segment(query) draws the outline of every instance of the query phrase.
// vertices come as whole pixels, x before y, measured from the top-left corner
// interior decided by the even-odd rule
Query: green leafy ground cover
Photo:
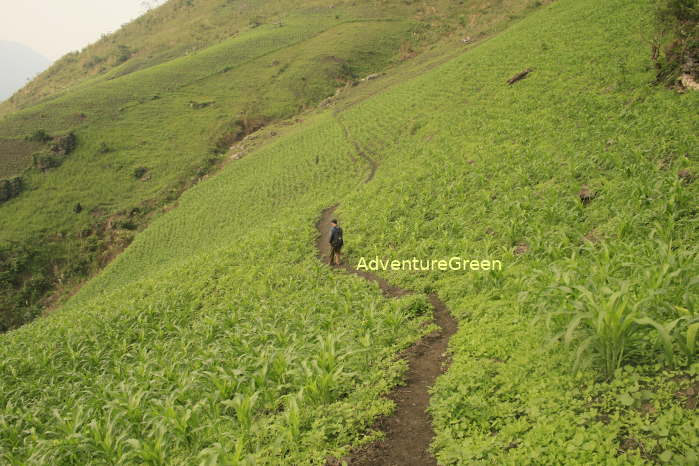
[[[355,441],[373,417],[390,409],[389,403],[378,398],[399,376],[402,364],[393,362],[393,354],[426,329],[421,323],[429,316],[415,316],[409,304],[389,303],[363,280],[337,275],[316,260],[312,243],[313,222],[320,208],[332,200],[334,193],[349,191],[360,177],[362,167],[351,162],[351,149],[338,126],[326,116],[305,131],[292,134],[184,194],[179,207],[153,224],[127,251],[108,267],[109,272],[86,286],[69,307],[3,336],[1,442],[2,461],[14,464],[128,463],[133,462],[172,463],[257,461],[277,465],[281,458],[296,464],[318,459]]]
[[[697,461],[696,366],[690,319],[697,310],[697,184],[678,178],[678,170],[697,172],[697,96],[648,86],[654,75],[634,30],[649,5],[627,0],[559,0],[444,65],[361,101],[313,116],[184,194],[177,208],[157,219],[129,248],[55,314],[0,337],[0,459],[11,464],[162,463],[323,463],[327,454],[340,455],[359,440],[375,415],[390,410],[390,403],[376,398],[399,379],[400,367],[391,356],[425,331],[424,319],[404,303],[387,303],[376,289],[355,277],[332,273],[315,259],[313,225],[321,209],[339,201],[350,257],[440,258],[455,255],[503,260],[503,272],[386,273],[391,281],[417,291],[436,291],[455,313],[461,327],[450,343],[454,363],[433,389],[434,452],[442,464],[638,464],[664,462],[689,465]],[[360,184],[368,169],[354,153],[355,142],[380,162],[373,182]],[[504,81],[529,66],[532,75],[510,87]],[[583,184],[595,195],[585,206],[578,197]],[[369,96],[378,82],[356,90]],[[663,325],[660,332],[643,318]]]
[[[339,214],[353,234],[348,244],[353,255],[434,258],[457,256],[504,260],[502,273],[453,272],[393,273],[391,280],[417,290],[436,290],[460,317],[460,330],[451,343],[454,364],[434,389],[432,407],[437,433],[434,448],[441,463],[558,464],[696,463],[699,444],[696,404],[696,314],[698,294],[696,183],[685,183],[677,172],[697,170],[697,94],[678,94],[646,85],[654,78],[634,32],[648,5],[625,1],[557,2],[445,66],[339,115],[359,144],[374,153],[381,165],[374,182],[344,201]],[[503,81],[526,67],[535,69],[528,78],[509,88]],[[578,194],[585,185],[597,194],[589,204],[582,203]],[[669,338],[672,356],[666,358],[664,335]],[[381,124],[370,124],[369,115],[382,115]],[[660,332],[643,319],[652,319],[664,327]],[[582,371],[574,375],[576,358]]]

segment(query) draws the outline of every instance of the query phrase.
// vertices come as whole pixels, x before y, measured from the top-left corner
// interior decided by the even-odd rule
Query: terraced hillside
[[[457,39],[468,32],[475,38],[498,29],[530,10],[526,2],[515,0],[500,3],[501,10],[476,2],[443,1],[430,7],[401,1],[340,3],[331,8],[314,2],[292,5],[287,2],[237,2],[200,0],[191,8],[178,1],[170,2],[82,52],[72,65],[61,62],[21,91],[33,98],[14,100],[18,104],[0,120],[0,177],[21,177],[22,193],[15,191],[0,203],[0,262],[13,272],[0,278],[0,307],[10,310],[0,315],[0,330],[12,328],[57,305],[129,244],[135,234],[175,201],[181,192],[224,163],[229,147],[269,124],[294,116],[367,76],[409,59],[433,46],[433,53],[466,47]],[[142,51],[94,76],[80,70],[79,64],[122,42]],[[205,25],[212,23],[196,51],[188,51],[191,30]],[[78,141],[70,152],[56,150],[57,140],[73,133]],[[483,17],[481,22],[459,24],[457,14]],[[234,26],[243,28],[236,32],[218,36]]]
[[[380,434],[371,429],[377,417],[390,414],[395,403],[382,397],[403,380],[407,364],[395,354],[434,329],[427,295],[436,294],[454,314],[459,327],[449,344],[451,364],[431,390],[430,412],[435,436],[429,449],[439,464],[694,464],[699,458],[696,343],[699,272],[696,212],[699,134],[698,96],[649,85],[654,74],[637,31],[651,3],[626,0],[561,0],[536,9],[501,33],[428,70],[405,62],[380,78],[346,90],[322,108],[306,112],[298,123],[280,126],[254,150],[184,193],[174,209],[156,218],[119,257],[52,315],[0,336],[0,459],[8,464],[193,464],[323,464],[337,458],[358,458]],[[414,293],[389,301],[374,284],[319,263],[315,255],[316,222],[324,209],[339,203],[336,214],[345,228],[346,262],[354,267],[361,257],[391,259],[498,259],[504,264],[502,271],[376,271],[381,278]],[[508,86],[507,79],[529,68],[528,77]],[[151,122],[154,132],[184,130]]]
[[[464,32],[475,37],[502,23],[503,19],[513,19],[531,7],[533,3],[513,0],[457,1],[452,0],[416,1],[374,0],[359,2],[352,0],[340,0],[330,3],[318,0],[291,1],[287,0],[171,0],[155,8],[111,34],[106,34],[98,41],[81,50],[67,54],[10,99],[0,104],[0,116],[28,107],[47,98],[75,90],[83,85],[110,80],[193,54],[235,37],[243,37],[261,27],[284,27],[288,22],[307,21],[311,18],[342,22],[368,18],[383,19],[411,19],[420,25],[420,34],[436,39],[445,34]]]

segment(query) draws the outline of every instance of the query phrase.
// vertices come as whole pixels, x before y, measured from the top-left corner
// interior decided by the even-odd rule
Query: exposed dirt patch
[[[578,194],[578,196],[583,205],[587,205],[596,197],[596,193],[589,188],[589,187],[585,185],[584,184]]]
[[[699,381],[695,381],[694,383],[687,388],[676,393],[676,397],[681,400],[683,400],[683,404],[685,409],[692,410],[696,410],[699,406]]]
[[[695,178],[695,176],[688,170],[685,169],[683,170],[678,171],[678,178],[685,184],[689,184],[693,182]]]
[[[514,254],[517,255],[521,255],[525,254],[529,251],[529,247],[527,243],[525,242],[519,242],[516,246],[514,250]]]
[[[593,244],[597,244],[601,242],[602,240],[602,235],[595,229],[593,229],[583,236],[583,240]]]

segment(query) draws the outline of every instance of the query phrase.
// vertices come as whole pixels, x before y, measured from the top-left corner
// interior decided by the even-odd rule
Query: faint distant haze
[[[67,53],[81,49],[99,39],[102,34],[113,32],[126,23],[134,19],[148,10],[165,2],[165,0],[24,0],[18,1],[0,0],[0,101],[4,100],[25,85],[27,81],[48,67],[51,63]]]
[[[38,73],[47,68],[51,62],[50,60],[25,45],[14,42],[0,40],[0,101],[7,99],[17,90],[24,86],[28,80],[32,78]]]
[[[166,0],[23,0],[19,1],[3,0],[0,3],[0,40],[11,41],[26,45],[53,61],[69,52],[81,49],[99,39],[102,34],[116,31],[122,25],[136,18],[148,9],[162,4]]]

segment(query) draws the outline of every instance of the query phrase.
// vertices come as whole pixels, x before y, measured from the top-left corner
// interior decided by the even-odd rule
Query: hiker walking
[[[336,219],[331,220],[331,226],[329,242],[331,247],[330,259],[329,262],[331,264],[340,265],[340,254],[343,244],[343,232]]]

